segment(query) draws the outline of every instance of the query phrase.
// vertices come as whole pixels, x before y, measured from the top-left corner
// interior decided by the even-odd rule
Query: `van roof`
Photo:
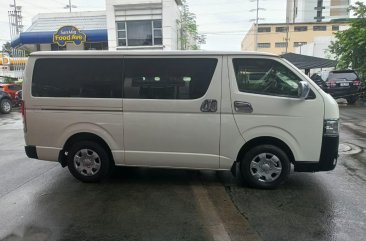
[[[205,55],[203,56],[212,55],[247,55],[264,56],[268,56],[277,57],[279,56],[270,53],[258,52],[225,51],[154,51],[132,50],[111,51],[95,50],[89,50],[87,51],[44,51],[34,52],[29,56],[139,56],[143,55],[154,56],[168,56],[179,55],[184,56],[191,55],[198,56]]]

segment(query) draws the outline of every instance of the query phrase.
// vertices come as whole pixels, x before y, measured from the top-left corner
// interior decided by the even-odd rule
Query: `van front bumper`
[[[339,140],[339,136],[338,135],[336,136],[323,136],[322,143],[320,158],[321,159],[317,162],[295,162],[294,165],[294,171],[299,172],[311,172],[328,171],[332,170],[336,167],[337,163],[338,153]]]

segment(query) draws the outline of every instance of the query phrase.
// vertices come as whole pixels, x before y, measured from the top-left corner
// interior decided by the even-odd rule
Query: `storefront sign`
[[[53,43],[56,43],[60,46],[65,46],[66,43],[69,42],[73,43],[77,45],[80,45],[81,43],[86,41],[86,35],[80,31],[79,30],[79,29],[73,26],[62,26],[57,32],[53,34]]]

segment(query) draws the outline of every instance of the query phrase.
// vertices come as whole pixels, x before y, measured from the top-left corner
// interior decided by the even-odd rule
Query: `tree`
[[[11,84],[16,82],[18,79],[16,78],[11,77],[7,76],[6,75],[3,79],[3,83],[7,84]]]
[[[331,44],[329,47],[329,51],[336,56],[338,63],[337,68],[348,69],[346,68],[351,68],[357,71],[364,80],[366,76],[366,5],[361,2],[356,2],[355,5],[350,7],[349,10],[355,11],[353,15],[358,18],[351,20],[351,27],[346,30],[337,32],[335,35],[336,40],[331,42]]]
[[[200,45],[205,43],[206,36],[198,33],[196,21],[196,16],[195,14],[190,12],[186,0],[182,0],[182,5],[180,10],[181,16],[180,15],[180,20],[178,20],[178,24],[180,25],[180,37],[181,49],[186,50],[196,50],[200,49]]]
[[[7,42],[3,44],[2,49],[3,52],[6,52],[10,54],[12,49],[10,42]]]

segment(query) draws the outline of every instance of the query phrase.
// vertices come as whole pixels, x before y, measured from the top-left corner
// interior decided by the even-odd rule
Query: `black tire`
[[[3,114],[9,114],[11,112],[12,108],[12,101],[9,99],[5,98],[0,101],[0,112]]]
[[[287,155],[284,151],[276,146],[267,144],[269,145],[261,145],[254,147],[247,152],[244,156],[240,163],[240,172],[243,182],[251,187],[267,189],[272,189],[277,187],[283,183],[288,177],[291,169],[289,157]]]
[[[346,98],[348,104],[352,105],[356,103],[356,102],[359,98],[359,96],[357,95],[355,96],[353,96]]]
[[[68,168],[70,172],[74,177],[83,182],[98,182],[109,175],[111,168],[111,161],[105,149],[100,145],[94,142],[90,141],[82,141],[74,144],[70,149],[68,153],[67,160]],[[78,162],[76,158],[76,156],[80,157]],[[97,157],[93,154],[96,153],[98,157]],[[78,171],[77,165],[80,169]],[[94,159],[94,162],[91,160]],[[99,169],[97,168],[99,165]],[[89,170],[89,174],[87,173]]]

